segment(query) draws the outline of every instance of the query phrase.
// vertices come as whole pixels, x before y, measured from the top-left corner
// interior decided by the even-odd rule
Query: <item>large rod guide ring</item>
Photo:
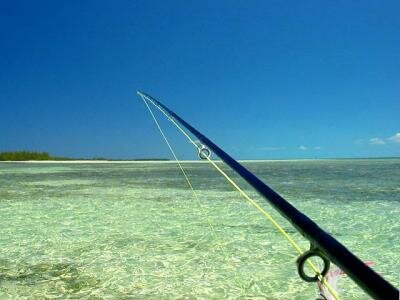
[[[211,156],[211,152],[206,146],[202,145],[200,149],[198,151],[198,155],[199,159],[204,160],[209,159]]]
[[[330,265],[330,260],[326,257],[320,251],[313,249],[312,249],[305,252],[301,255],[298,258],[296,262],[299,275],[304,281],[309,282],[314,282],[319,281],[319,275],[321,275],[324,277],[327,273],[329,269]],[[307,275],[306,274],[304,270],[304,265],[307,260],[312,257],[318,257],[323,261],[324,265],[321,273],[317,274],[316,275],[312,277]]]

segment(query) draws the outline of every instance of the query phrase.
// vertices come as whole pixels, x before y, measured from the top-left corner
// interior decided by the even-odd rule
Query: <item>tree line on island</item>
[[[26,151],[6,151],[4,152],[0,152],[0,161],[46,161],[53,160],[57,161],[70,160],[93,160],[116,161],[126,160],[133,161],[166,161],[170,159],[158,158],[154,158],[132,159],[110,159],[102,157],[84,158],[77,158],[61,157],[51,156],[48,152]]]

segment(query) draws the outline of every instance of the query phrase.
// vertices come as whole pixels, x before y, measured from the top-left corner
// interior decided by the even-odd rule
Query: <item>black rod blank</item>
[[[367,266],[356,256],[338,241],[322,229],[313,221],[307,216],[301,212],[247,169],[239,163],[214,143],[171,110],[156,99],[142,92],[137,92],[144,96],[155,105],[161,108],[199,139],[202,143],[208,147],[229,166],[251,185],[261,195],[284,217],[307,239],[309,240],[312,246],[320,250],[327,257],[344,271],[351,278],[367,293],[375,299],[390,300],[399,300],[399,291],[387,281],[373,270]]]

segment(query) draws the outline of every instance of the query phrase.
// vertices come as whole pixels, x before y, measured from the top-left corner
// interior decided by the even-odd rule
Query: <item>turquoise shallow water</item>
[[[74,164],[0,163],[0,299],[82,298],[95,299],[183,299],[208,298],[315,299],[316,286],[301,281],[297,275],[295,266],[296,254],[274,228],[240,197],[207,163],[184,163],[201,202],[196,201],[176,165],[171,163]],[[342,160],[263,162],[246,162],[247,166],[271,186],[337,238],[362,259],[374,261],[376,270],[395,285],[399,287],[400,235],[399,215],[400,209],[400,159],[382,160]],[[347,278],[342,278],[338,283],[343,299],[369,299],[366,295]],[[237,181],[275,216],[306,250],[309,244],[242,181]]]

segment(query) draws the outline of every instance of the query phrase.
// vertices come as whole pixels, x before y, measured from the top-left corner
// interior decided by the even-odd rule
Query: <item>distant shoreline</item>
[[[99,157],[101,156],[95,156],[91,158],[75,158],[59,156],[51,156],[48,152],[28,151],[7,151],[3,152],[0,152],[0,162],[19,163],[43,163],[52,164],[56,163],[71,164],[76,164],[101,163],[105,164],[116,163],[141,163],[145,162],[156,163],[175,163],[175,161],[168,158],[157,157],[137,158],[126,159]],[[274,159],[242,159],[237,161],[246,162],[263,162],[306,161],[338,160],[356,160],[379,159],[399,159],[400,157],[348,157],[328,158],[300,158],[286,159],[282,158]],[[191,163],[198,163],[207,162],[207,160],[182,160],[180,162]],[[218,157],[215,161],[221,161]]]
[[[167,163],[174,162],[176,161],[166,160],[26,160],[24,161],[20,160],[18,161],[0,161],[0,163],[32,163],[55,164],[59,163],[68,164],[77,164],[81,163],[84,164],[93,163],[98,164],[102,163],[104,164],[117,163],[115,164],[122,163]]]
[[[131,163],[135,164],[140,163],[176,163],[175,160],[125,160],[84,160],[80,159],[78,160],[38,160],[0,161],[0,163],[24,163],[47,164],[106,164],[122,164]],[[290,162],[313,161],[318,161],[341,160],[379,160],[396,159],[400,159],[400,157],[367,157],[363,158],[316,158],[294,159],[265,159],[255,160],[251,159],[237,160],[240,162],[250,163],[263,162]],[[208,163],[204,160],[181,160],[178,162],[185,163]],[[221,162],[221,160],[212,160],[217,162]]]

